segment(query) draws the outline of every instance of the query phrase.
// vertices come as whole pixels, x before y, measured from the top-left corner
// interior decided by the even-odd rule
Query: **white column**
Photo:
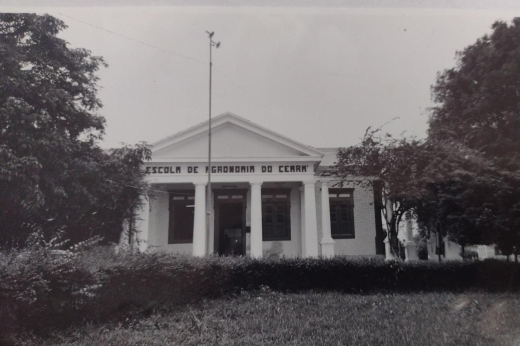
[[[442,237],[442,240],[444,248],[444,259],[450,259],[452,252],[450,251],[451,252],[447,251],[451,248],[451,243],[448,236],[444,236],[446,237]],[[460,251],[457,251],[457,253],[460,253]],[[461,247],[457,245],[457,247],[458,247],[460,248]]]
[[[303,258],[305,251],[305,204],[304,195],[305,195],[303,186],[301,186],[300,188],[299,186],[300,194],[300,227],[301,247],[301,254]]]
[[[321,201],[322,205],[321,212],[322,236],[321,243],[321,255],[324,257],[334,257],[334,241],[331,236],[331,227],[330,212],[329,193],[329,189],[328,185],[326,181],[321,181]]]
[[[304,250],[303,257],[316,257],[319,255],[318,250],[318,239],[317,224],[316,209],[315,186],[315,182],[304,182],[305,197],[305,230],[304,234],[305,240],[305,246]]]
[[[209,216],[209,229],[207,230],[206,245],[207,253],[209,254],[216,253],[216,249],[214,247],[214,241],[213,241],[215,236],[214,233],[215,231],[214,226],[215,222],[214,203],[215,203],[214,198],[214,194],[212,190],[210,193],[209,211],[206,209],[206,211],[205,218]],[[207,208],[207,202],[206,200],[205,207],[205,208]],[[206,198],[207,198],[207,193],[205,194]],[[206,223],[206,219],[205,220]]]
[[[384,240],[385,248],[385,260],[391,260],[395,259],[393,253],[392,255],[391,246],[388,238],[388,234],[387,236]]]
[[[262,222],[262,209],[261,192],[261,188],[262,182],[251,182],[251,238],[250,236],[251,244],[251,257],[256,258],[261,258],[263,255]]]
[[[405,225],[406,239],[408,241],[412,241],[413,239],[412,218],[408,215],[406,215]]]
[[[205,193],[206,187],[206,183],[195,183],[195,206],[194,215],[193,238],[193,252],[192,252],[194,256],[202,256],[206,255],[206,197]]]
[[[427,242],[428,258],[430,260],[435,259],[435,251],[430,235],[430,238],[425,242]]]
[[[408,261],[418,259],[418,257],[416,251],[416,245],[413,239],[412,219],[411,219],[410,215],[406,215],[405,228],[406,239],[405,246],[405,260]]]

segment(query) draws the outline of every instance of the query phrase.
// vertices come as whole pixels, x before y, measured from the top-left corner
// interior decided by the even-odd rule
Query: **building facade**
[[[208,152],[208,123],[203,123],[154,143],[151,160],[144,165],[148,178],[156,197],[145,201],[136,221],[138,232],[138,245],[141,251],[165,251],[203,256],[207,254],[234,255],[248,255],[254,257],[327,257],[337,255],[372,256],[384,254],[383,235],[376,188],[363,188],[352,182],[342,184],[328,173],[335,161],[337,148],[317,149],[297,142],[231,113],[225,113],[212,119],[212,155],[210,207],[207,212]]]

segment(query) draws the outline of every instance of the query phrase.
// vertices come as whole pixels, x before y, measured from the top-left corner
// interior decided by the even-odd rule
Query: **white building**
[[[231,113],[225,113],[212,119],[212,146],[211,205],[209,213],[209,232],[206,231],[206,191],[208,176],[208,122],[202,123],[154,143],[151,160],[145,164],[147,178],[157,192],[157,198],[146,202],[139,214],[138,227],[141,250],[186,253],[201,256],[208,254],[265,256],[308,257],[342,255],[365,256],[384,255],[384,250],[380,211],[374,197],[378,192],[349,183],[341,187],[333,177],[322,175],[335,163],[337,148],[317,149],[297,142]]]

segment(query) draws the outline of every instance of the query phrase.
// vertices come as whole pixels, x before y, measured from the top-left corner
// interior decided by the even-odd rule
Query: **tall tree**
[[[458,61],[456,67],[446,70],[438,76],[436,84],[432,88],[432,98],[437,104],[432,110],[429,126],[429,137],[439,140],[451,140],[461,142],[470,148],[478,150],[488,159],[493,161],[498,167],[511,171],[517,171],[520,167],[520,96],[520,18],[515,18],[510,25],[503,22],[497,22],[492,25],[493,32],[480,38],[476,42],[457,54]]]
[[[430,154],[428,163],[424,169],[422,178],[423,188],[420,198],[415,201],[414,212],[421,229],[437,232],[437,224],[441,224],[442,235],[448,235],[451,240],[457,242],[463,248],[468,245],[481,244],[487,241],[494,216],[493,205],[493,190],[499,182],[496,175],[496,171],[475,151],[467,149],[456,143],[436,142],[430,140],[424,144]]]
[[[475,224],[485,225],[488,230],[492,229],[491,239],[486,235],[486,240],[496,242],[507,252],[520,251],[520,243],[514,239],[520,238],[520,229],[517,224],[519,206],[516,198],[520,185],[520,105],[520,18],[515,18],[512,23],[496,22],[492,25],[492,34],[484,36],[462,51],[457,53],[457,64],[454,68],[446,70],[438,76],[436,84],[432,88],[432,98],[437,104],[433,107],[429,124],[429,140],[455,142],[479,152],[486,161],[486,168],[477,175],[468,175],[458,183],[456,189],[444,189],[443,196],[454,201],[457,208],[461,208],[459,220],[472,220],[467,227],[459,227],[459,230],[473,228]],[[467,232],[454,232],[462,236]],[[481,201],[480,205],[475,205],[475,201]]]
[[[146,146],[126,147],[111,154],[106,153],[98,147],[97,143],[104,133],[105,119],[97,113],[102,105],[97,96],[98,80],[96,73],[100,67],[106,65],[101,57],[94,56],[86,49],[71,49],[67,42],[56,35],[67,27],[61,20],[48,15],[0,13],[0,244],[19,244],[35,226],[49,233],[62,228],[75,237],[82,238],[96,233],[103,216],[113,209],[113,199],[119,199],[120,208],[126,208],[131,202],[121,200],[129,183],[135,186],[140,176],[139,169],[132,160],[141,162],[149,155]],[[120,172],[131,172],[128,176],[123,177]]]

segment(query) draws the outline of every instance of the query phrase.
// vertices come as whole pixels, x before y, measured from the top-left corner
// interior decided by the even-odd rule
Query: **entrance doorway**
[[[242,256],[246,254],[245,233],[245,221],[246,197],[245,192],[231,191],[215,193],[215,248],[219,255],[234,256]]]

